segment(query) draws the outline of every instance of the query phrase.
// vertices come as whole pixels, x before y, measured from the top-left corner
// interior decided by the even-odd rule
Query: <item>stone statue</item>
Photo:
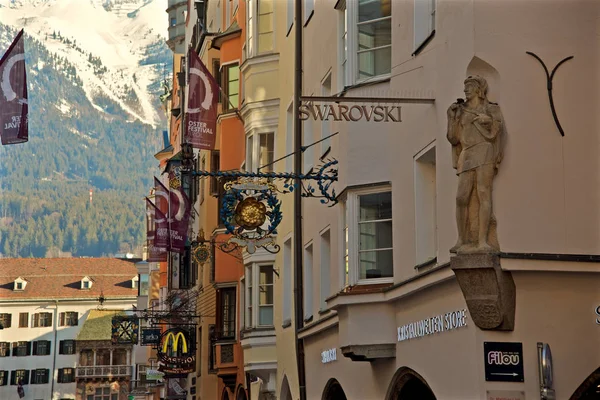
[[[469,76],[464,82],[464,92],[467,100],[459,99],[447,109],[448,123],[447,138],[452,145],[453,166],[458,176],[458,185],[456,201],[456,216],[458,232],[458,242],[449,251],[454,253],[495,253],[500,251],[496,231],[496,220],[493,213],[492,202],[492,190],[493,180],[503,156],[502,146],[506,134],[502,114],[499,106],[488,101],[487,96],[488,85],[485,79],[479,76]]]

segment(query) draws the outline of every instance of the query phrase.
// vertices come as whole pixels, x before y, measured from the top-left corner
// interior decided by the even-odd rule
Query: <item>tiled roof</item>
[[[76,338],[78,340],[111,340],[112,324],[112,318],[118,315],[124,315],[123,312],[92,310],[91,310],[89,314]]]
[[[57,298],[98,298],[102,292],[105,297],[137,297],[137,289],[132,288],[131,279],[138,274],[137,270],[133,262],[112,258],[1,258],[0,262],[0,299]],[[24,291],[13,291],[13,283],[20,276],[27,281]],[[82,291],[80,281],[86,276],[90,277],[93,282],[91,289]]]

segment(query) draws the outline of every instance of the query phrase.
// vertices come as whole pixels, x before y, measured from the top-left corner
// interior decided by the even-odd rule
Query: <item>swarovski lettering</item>
[[[600,304],[596,309],[595,311],[597,316],[599,317],[597,318],[596,319],[596,324],[600,325]]]
[[[402,122],[401,117],[401,106],[363,106],[356,105],[349,107],[345,105],[333,104],[324,105],[306,104],[301,104],[298,110],[300,120],[307,120],[310,118],[321,121],[342,121],[342,120],[355,122],[361,120],[377,122]]]
[[[397,342],[425,336],[437,333],[460,328],[467,325],[466,318],[466,309],[450,312],[407,324],[397,328]]]

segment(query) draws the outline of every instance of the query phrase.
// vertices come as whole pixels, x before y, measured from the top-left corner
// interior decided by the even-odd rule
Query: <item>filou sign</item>
[[[350,121],[354,122],[362,120],[377,122],[401,122],[401,106],[378,105],[374,106],[357,105],[349,106],[342,104],[331,104],[319,105],[312,103],[307,104],[301,104],[298,109],[300,120],[307,120],[311,118],[315,120],[326,121],[332,120],[335,121]]]

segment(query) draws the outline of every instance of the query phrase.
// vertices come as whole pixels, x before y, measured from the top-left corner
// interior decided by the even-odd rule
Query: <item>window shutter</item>
[[[12,356],[16,356],[17,355],[18,343],[19,342],[13,342],[12,345]]]
[[[65,314],[66,313],[62,312],[58,315],[60,316],[59,321],[59,326],[64,326],[65,324]]]
[[[11,326],[12,318],[12,314],[5,314],[6,317],[4,323],[5,321],[5,328],[10,328]]]
[[[25,370],[25,376],[23,380],[23,384],[27,384],[29,381],[29,370]]]
[[[46,340],[46,354],[44,355],[50,355],[51,353],[51,348],[52,342],[48,340],[47,342]]]
[[[78,343],[74,340],[70,341],[72,342],[72,348],[73,350],[71,354],[76,354],[76,343]]]
[[[32,369],[31,372],[30,380],[30,384],[35,384],[39,382],[36,382],[36,369]]]
[[[59,354],[65,354],[64,351],[64,340],[61,340],[59,343]]]
[[[38,342],[36,341],[34,342],[33,343],[33,355],[38,355]]]
[[[44,378],[43,384],[44,383],[49,383],[49,369],[45,369]]]
[[[78,321],[79,317],[78,312],[74,312],[75,318],[75,326],[79,325],[78,324]],[[139,280],[138,282],[138,288],[139,286]]]
[[[33,315],[33,318],[32,323],[33,327],[38,327],[39,321],[39,313],[37,313]]]
[[[16,370],[12,370],[14,371],[11,371],[10,382],[11,385],[15,385],[16,383]]]
[[[414,49],[417,49],[428,37],[431,31],[430,22],[430,0],[414,0]]]
[[[64,369],[59,369],[58,372],[58,380],[57,378],[58,383],[63,383]]]
[[[31,342],[25,342],[27,343],[26,347],[27,347],[26,351],[26,355],[31,355]]]

